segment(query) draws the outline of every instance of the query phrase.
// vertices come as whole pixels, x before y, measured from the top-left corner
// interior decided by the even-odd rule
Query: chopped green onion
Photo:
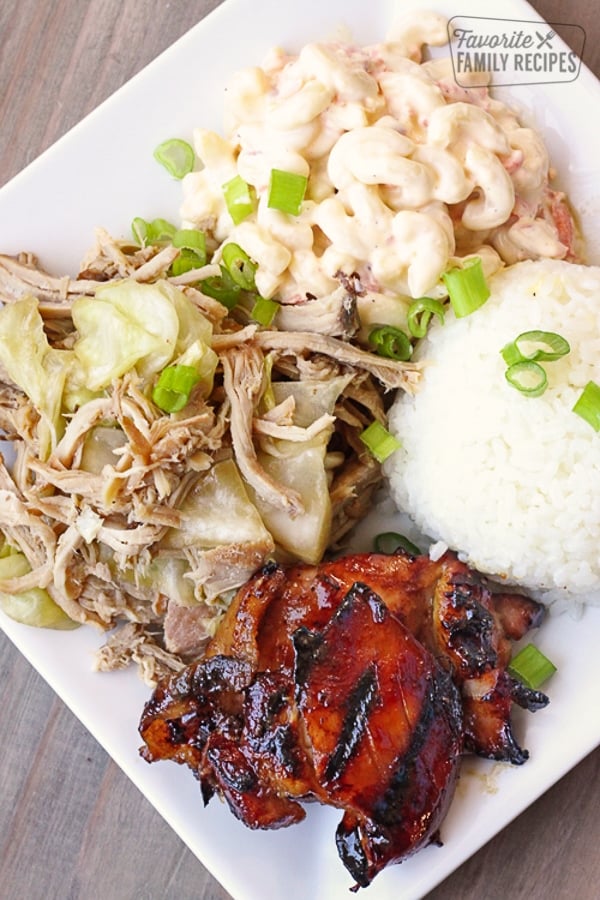
[[[526,361],[516,346],[516,341],[512,341],[504,345],[500,352],[507,366],[510,366],[519,362]]]
[[[589,381],[573,407],[574,412],[590,424],[596,432],[600,431],[600,386],[593,381]]]
[[[162,218],[157,218],[149,222],[137,216],[132,223],[132,232],[135,240],[142,246],[165,242],[171,242],[173,246],[181,250],[180,256],[174,260],[168,273],[172,275],[179,275],[192,269],[203,267],[206,263],[206,238],[204,233],[196,229],[177,229],[173,224]]]
[[[235,283],[227,269],[221,265],[221,276],[212,276],[202,280],[198,284],[198,289],[206,295],[218,301],[231,310],[238,304],[241,293],[241,287]]]
[[[298,215],[306,192],[308,181],[307,176],[274,168],[271,172],[268,199],[268,207],[276,209],[292,215]]]
[[[148,226],[148,237],[151,243],[155,243],[165,241],[172,241],[173,238],[177,230],[175,226],[167,220],[163,218],[155,218]]]
[[[393,554],[397,549],[401,549],[413,556],[417,556],[421,555],[420,549],[405,536],[396,532],[385,532],[377,535],[374,540],[375,551],[379,553],[389,554]]]
[[[206,244],[206,238],[204,233],[196,229],[179,229],[174,234],[172,240],[173,247],[180,248],[180,255],[172,263],[169,270],[170,274],[176,276],[195,269],[203,267],[207,263]]]
[[[534,644],[528,644],[520,650],[510,663],[508,667],[509,674],[521,681],[529,688],[536,690],[557,671],[556,667]]]
[[[272,322],[280,308],[280,303],[269,298],[258,297],[251,313],[252,318],[260,324],[264,326],[269,326]]]
[[[173,238],[177,230],[175,225],[163,218],[158,217],[152,220],[149,224],[149,234],[153,242],[160,241],[172,241]]]
[[[178,257],[174,259],[169,268],[169,275],[173,276],[177,276],[201,267],[205,265],[205,260],[194,251],[183,247]]]
[[[395,451],[401,447],[401,442],[387,430],[379,421],[375,420],[359,435],[360,439],[370,451],[377,461],[382,463]]]
[[[152,244],[172,241],[177,231],[175,226],[163,218],[157,218],[149,222],[137,216],[132,223],[132,232],[135,240],[142,245]]]
[[[143,247],[147,243],[148,227],[147,221],[140,217],[135,217],[132,223],[131,228],[134,240]]]
[[[485,278],[480,257],[473,257],[466,261],[462,268],[458,267],[449,270],[441,276],[446,286],[452,307],[457,318],[468,316],[482,306],[490,296],[490,291]]]
[[[537,397],[542,395],[547,387],[547,378],[546,373],[542,366],[535,362],[523,360],[510,365],[505,372],[505,377],[509,384],[525,396],[532,397]]]
[[[206,261],[206,237],[204,232],[194,229],[180,229],[175,232],[172,239],[172,243],[174,247],[191,250],[204,259],[203,265]]]
[[[412,353],[412,345],[410,339],[406,333],[396,327],[387,325],[374,328],[369,334],[369,341],[374,345],[376,353],[381,356],[401,361],[405,361],[409,359]]]
[[[160,374],[152,393],[152,399],[159,408],[168,413],[174,413],[185,407],[189,401],[193,387],[201,380],[196,368],[190,366],[178,364],[166,367]]]
[[[252,291],[256,291],[255,278],[255,274],[257,269],[257,265],[245,252],[237,243],[226,243],[222,249],[222,256],[223,262],[232,279],[242,290]]]
[[[190,144],[182,139],[175,138],[164,141],[155,149],[154,154],[155,159],[175,178],[180,179],[193,170],[195,159],[194,150]]]
[[[237,225],[254,212],[256,205],[256,200],[255,193],[252,187],[238,174],[223,185],[222,187],[228,211],[234,224]]]
[[[538,330],[532,330],[520,334],[514,341],[507,344],[502,348],[501,353],[507,365],[522,361],[553,361],[566,355],[571,351],[567,340],[557,333]]]
[[[439,319],[442,325],[444,324],[445,311],[442,303],[431,298],[425,297],[414,301],[409,307],[407,315],[407,322],[408,328],[412,336],[416,338],[422,338],[426,335],[432,315],[436,315]]]

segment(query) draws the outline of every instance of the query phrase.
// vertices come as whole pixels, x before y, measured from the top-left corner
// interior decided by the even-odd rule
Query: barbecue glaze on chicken
[[[144,709],[140,725],[145,760],[171,759],[189,765],[199,779],[205,804],[216,793],[225,799],[236,816],[251,828],[274,828],[291,824],[305,817],[302,801],[315,800],[344,810],[336,835],[339,855],[358,886],[367,886],[379,871],[438,838],[438,831],[452,798],[462,754],[466,749],[519,763],[527,757],[513,738],[509,713],[513,698],[534,709],[546,700],[539,692],[516,691],[506,671],[511,642],[540,620],[539,605],[517,595],[491,594],[481,580],[450,553],[437,562],[399,552],[393,555],[357,554],[315,566],[267,564],[239,591],[202,660],[161,682]]]
[[[354,583],[363,582],[381,597],[388,609],[450,672],[462,695],[466,749],[486,757],[521,764],[529,754],[519,746],[511,726],[510,714],[513,701],[532,711],[547,704],[546,696],[514,682],[507,672],[512,644],[541,623],[545,608],[531,599],[515,593],[493,593],[482,578],[449,552],[436,562],[425,556],[413,556],[401,551],[394,554],[366,553],[349,555],[315,566],[268,567],[259,572],[238,592],[207,652],[247,656],[259,669],[276,667],[291,672],[294,665],[292,636],[301,623],[313,628],[323,627]]]

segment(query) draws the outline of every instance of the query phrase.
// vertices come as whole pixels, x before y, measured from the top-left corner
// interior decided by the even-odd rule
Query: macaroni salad
[[[407,306],[413,298],[447,296],[441,274],[477,254],[487,275],[522,258],[574,258],[574,228],[563,194],[552,189],[548,155],[541,137],[502,102],[491,97],[486,87],[462,88],[455,83],[450,58],[426,59],[426,49],[448,43],[447,21],[433,12],[399,20],[384,43],[361,48],[341,43],[308,43],[295,57],[275,48],[262,64],[236,73],[225,94],[225,137],[199,127],[194,132],[195,149],[203,167],[183,178],[183,221],[212,235],[218,263],[223,243],[235,242],[257,263],[256,287],[263,296],[291,305],[336,294],[341,273],[357,277],[363,290],[358,299],[363,339],[374,322],[404,326]],[[297,216],[269,207],[269,182],[274,169],[306,177],[308,185]],[[238,224],[233,224],[222,186],[239,176],[255,194],[255,210]]]

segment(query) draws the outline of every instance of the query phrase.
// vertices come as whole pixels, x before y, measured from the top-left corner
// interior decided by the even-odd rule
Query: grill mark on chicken
[[[301,769],[293,723],[288,715],[290,704],[290,686],[288,680],[283,678],[277,673],[260,673],[249,687],[245,695],[244,712],[249,744],[257,752],[271,754],[277,765],[293,776],[298,776]]]
[[[338,744],[326,765],[324,776],[326,781],[330,782],[339,778],[343,772],[352,755],[357,749],[368,728],[370,712],[379,698],[377,687],[377,678],[373,667],[369,667],[360,678],[355,688],[348,699],[348,706],[342,727]]]
[[[413,733],[413,739],[407,752],[400,758],[384,795],[376,803],[373,810],[374,817],[379,821],[388,826],[400,824],[404,816],[403,801],[405,793],[410,789],[411,779],[414,775],[414,770],[433,719],[434,709],[430,694],[429,701],[423,708],[421,717]]]
[[[376,703],[380,701],[376,671],[374,665],[369,665],[359,677],[355,685],[349,692],[345,706],[345,713],[339,735],[339,739],[325,766],[323,780],[328,784],[339,778],[368,729],[370,714]],[[328,649],[323,642],[323,636],[302,626],[291,636],[296,654],[296,665],[295,669],[296,683],[302,692],[302,685],[306,683],[311,668]],[[346,596],[335,617],[340,620],[350,608],[357,595],[364,596],[374,608],[381,601],[364,585],[356,584]],[[321,692],[320,701],[326,708],[330,702],[326,692]],[[381,615],[375,621],[383,621]]]
[[[461,654],[461,658],[468,661],[469,669],[479,674],[498,665],[498,654],[493,644],[494,620],[493,615],[481,605],[480,598],[480,591],[464,581],[452,587],[446,594],[452,609],[456,611],[456,617],[452,620],[446,620],[444,624],[448,637],[448,645],[452,650]]]
[[[412,734],[412,741],[406,753],[399,758],[385,794],[378,800],[373,809],[374,818],[388,826],[401,824],[404,814],[405,793],[410,790],[420,758],[437,711],[446,697],[453,697],[452,691],[448,691],[448,680],[444,685],[444,679],[441,675],[439,679],[430,679],[427,694],[427,701],[423,706],[421,716]],[[450,710],[450,716],[460,720],[461,716],[458,709]],[[444,687],[440,691],[440,683]]]

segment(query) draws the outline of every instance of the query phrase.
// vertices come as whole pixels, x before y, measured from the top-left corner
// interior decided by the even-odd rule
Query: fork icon
[[[552,40],[556,34],[556,32],[550,29],[545,36],[536,30],[536,35],[539,41],[538,46],[538,50],[545,46],[550,47]]]

